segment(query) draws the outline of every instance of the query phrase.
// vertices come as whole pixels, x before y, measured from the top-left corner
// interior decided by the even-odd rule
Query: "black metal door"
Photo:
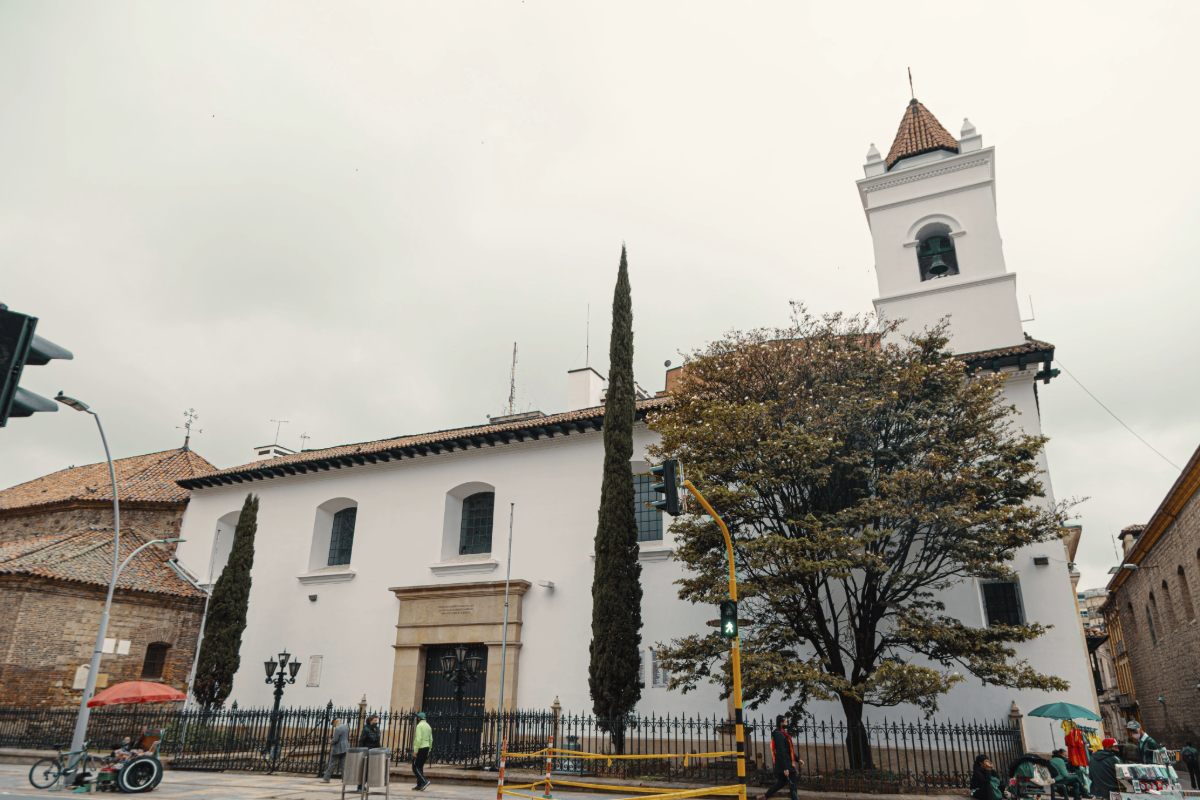
[[[486,689],[487,661],[487,647],[479,643],[429,647],[427,651],[422,707],[433,730],[432,761],[453,762],[478,758],[481,744],[482,726]],[[477,655],[483,659],[474,680],[463,684],[461,697],[457,696],[454,680],[446,680],[441,668],[441,658],[448,655],[453,657],[455,648],[461,646],[467,647],[467,656]]]

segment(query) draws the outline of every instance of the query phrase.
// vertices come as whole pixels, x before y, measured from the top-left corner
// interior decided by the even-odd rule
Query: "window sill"
[[[355,578],[356,572],[345,565],[317,570],[297,576],[302,585],[333,584],[350,582]]]
[[[639,561],[644,562],[657,562],[669,560],[673,552],[673,548],[660,546],[650,547],[642,546],[639,552]],[[595,552],[589,554],[594,561],[595,558]],[[644,545],[647,543],[640,543]]]
[[[490,557],[490,554],[472,554],[457,557],[443,562],[430,565],[430,570],[436,575],[440,576],[478,574],[490,573],[498,568],[500,562]]]

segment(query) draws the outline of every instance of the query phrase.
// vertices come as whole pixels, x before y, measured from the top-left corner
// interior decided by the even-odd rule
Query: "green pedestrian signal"
[[[720,620],[720,632],[722,637],[731,640],[736,639],[738,635],[737,605],[736,601],[728,600],[719,604]]]

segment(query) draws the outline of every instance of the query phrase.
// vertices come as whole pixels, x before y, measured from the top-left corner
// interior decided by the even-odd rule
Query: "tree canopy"
[[[849,723],[861,722],[864,706],[916,705],[929,715],[937,710],[939,698],[969,675],[990,686],[1066,690],[1066,681],[1034,670],[1011,646],[1044,634],[1041,623],[970,625],[947,611],[943,593],[976,580],[1012,580],[1014,552],[1027,545],[1061,539],[1068,504],[1047,504],[1039,474],[1045,437],[1027,435],[1014,422],[1015,408],[1004,404],[1004,375],[972,374],[947,350],[947,324],[901,338],[894,323],[837,315],[815,318],[796,306],[789,328],[734,332],[689,355],[673,403],[653,416],[651,426],[663,436],[651,455],[677,459],[731,529],[737,563],[744,695],[751,708],[780,695],[799,713],[810,700],[839,700]],[[726,597],[727,564],[722,535],[710,517],[682,516],[672,527],[687,575],[678,582],[682,599],[713,605]],[[728,645],[716,632],[677,638],[659,651],[676,687],[689,691],[708,678],[730,688]]]

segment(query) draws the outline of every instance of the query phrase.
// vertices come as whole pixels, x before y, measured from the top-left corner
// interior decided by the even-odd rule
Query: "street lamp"
[[[80,702],[80,708],[71,744],[71,751],[81,751],[85,740],[90,711],[87,704],[94,692],[102,655],[116,582],[121,571],[139,552],[152,544],[184,542],[180,538],[159,539],[148,542],[134,550],[123,562],[119,562],[120,525],[118,491],[113,464],[99,415],[90,409],[87,404],[77,399],[66,396],[60,391],[54,400],[66,406],[93,416],[97,424],[108,464],[113,497],[114,530],[112,570],[104,608],[102,613],[84,690]]]
[[[276,740],[279,710],[285,684],[294,684],[301,665],[298,660],[293,660],[289,663],[290,654],[285,650],[278,655],[278,661],[273,658],[264,662],[264,667],[266,674],[266,684],[274,684],[274,704],[266,749],[271,759],[278,758],[278,747]]]
[[[477,681],[483,659],[480,655],[467,655],[467,646],[458,644],[454,649],[454,653],[442,656],[440,660],[444,679],[453,685],[457,711],[455,727],[455,746],[459,745],[461,717],[463,710],[464,689],[466,685]]]

